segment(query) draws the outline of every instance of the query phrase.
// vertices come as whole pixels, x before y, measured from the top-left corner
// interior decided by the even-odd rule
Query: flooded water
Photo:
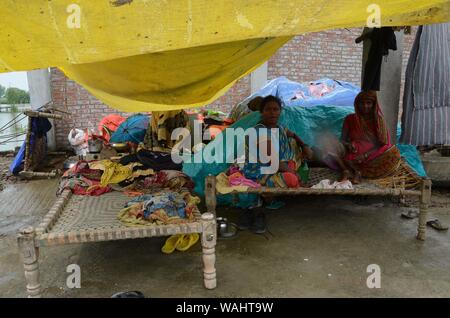
[[[25,138],[26,129],[27,125],[27,117],[21,113],[12,113],[0,112],[0,151],[14,150],[15,147],[20,146]],[[14,123],[10,123],[16,116],[17,118]],[[16,135],[21,134],[20,137]]]

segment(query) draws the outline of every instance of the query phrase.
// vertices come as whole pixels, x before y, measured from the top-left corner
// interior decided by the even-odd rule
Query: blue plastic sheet
[[[347,82],[325,78],[318,80],[309,82],[309,84],[304,84],[292,81],[284,77],[279,77],[270,81],[260,89],[242,101],[244,105],[257,96],[261,96],[264,97],[270,95],[276,96],[281,99],[285,106],[303,106],[307,107],[320,105],[329,106],[352,106],[356,96],[360,91],[359,87]],[[324,92],[323,96],[319,97],[311,93],[310,86],[332,88],[331,92]]]

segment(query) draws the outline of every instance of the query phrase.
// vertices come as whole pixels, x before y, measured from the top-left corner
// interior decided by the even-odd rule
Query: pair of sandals
[[[426,222],[427,225],[437,230],[442,231],[448,230],[448,226],[445,225],[441,223],[439,219],[433,219]],[[406,212],[404,212],[400,215],[404,218],[409,219],[413,219],[418,217],[420,213],[414,210],[409,210]]]
[[[175,250],[182,251],[182,252],[186,251],[191,247],[196,244],[199,239],[199,234],[197,233],[193,233],[189,234],[181,234],[173,235],[168,238],[167,239],[164,245],[161,249],[162,252],[166,254],[170,254],[174,252]]]

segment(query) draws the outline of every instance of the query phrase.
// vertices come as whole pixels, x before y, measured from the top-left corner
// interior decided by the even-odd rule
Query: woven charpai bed
[[[42,221],[36,228],[30,227],[21,230],[18,236],[18,242],[23,258],[28,293],[30,297],[40,297],[42,292],[39,280],[39,248],[43,246],[119,240],[138,238],[157,237],[178,234],[201,233],[201,241],[203,253],[204,275],[204,284],[206,288],[211,289],[216,288],[215,247],[217,239],[216,218],[216,176],[208,176],[205,180],[205,197],[207,212],[202,215],[198,210],[194,212],[194,220],[183,224],[139,226],[127,226],[120,222],[116,216],[130,198],[120,192],[115,191],[96,197],[72,195],[71,190],[64,190]],[[420,198],[420,210],[418,232],[417,239],[425,240],[425,234],[427,210],[431,195],[431,181],[427,179],[421,179],[407,171],[398,175],[372,181],[365,181],[351,189],[316,189],[305,187],[296,189],[248,188],[248,193],[280,195],[354,195],[395,196],[399,197],[414,196]],[[335,180],[338,176],[328,169],[320,168],[311,169],[308,187],[325,179]]]
[[[29,227],[21,230],[18,236],[18,243],[23,257],[28,296],[33,297],[40,297],[42,292],[39,280],[39,266],[38,262],[39,250],[42,246],[119,240],[141,238],[168,236],[178,234],[201,233],[201,241],[203,253],[204,273],[204,286],[210,290],[216,287],[215,253],[216,237],[216,219],[212,213],[201,214],[198,210],[194,212],[194,220],[188,223],[164,225],[134,226],[127,226],[120,222],[116,216],[130,198],[120,192],[110,192],[97,197],[73,195],[70,190],[64,190],[37,228]]]
[[[304,187],[293,189],[267,188],[268,187],[254,188],[248,188],[247,193],[278,195],[340,195],[363,196],[382,196],[399,197],[403,201],[407,196],[418,197],[420,200],[417,240],[425,240],[425,235],[427,212],[431,197],[431,180],[426,178],[419,178],[403,160],[393,175],[374,180],[370,180],[364,179],[362,183],[357,185],[353,185],[353,189],[321,189],[309,188],[324,179],[337,180],[338,174],[330,169],[324,168],[311,168],[308,183]],[[205,182],[205,197],[207,210],[212,213],[216,214],[217,195],[221,195],[216,191],[216,177],[212,176],[207,176]],[[242,192],[234,191],[230,194],[235,195]]]

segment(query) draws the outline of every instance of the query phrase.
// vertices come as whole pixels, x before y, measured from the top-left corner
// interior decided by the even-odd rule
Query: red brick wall
[[[81,86],[69,79],[65,77],[63,73],[57,69],[52,69],[51,74],[51,86],[53,106],[62,111],[59,113],[63,115],[63,120],[59,120],[55,121],[55,126],[56,144],[58,148],[68,148],[69,144],[67,138],[69,131],[73,128],[89,128],[93,129],[97,127],[101,118],[110,113],[119,113],[125,116],[129,115],[108,107],[93,96]]]
[[[269,60],[268,67],[268,79],[272,79],[280,76],[285,76],[294,81],[303,82],[315,80],[325,77],[347,81],[357,85],[360,85],[361,69],[362,44],[355,44],[354,40],[360,33],[360,29],[340,29],[297,36],[284,46]]]
[[[354,40],[360,33],[360,29],[340,29],[297,36],[279,50],[268,62],[268,80],[284,75],[293,81],[305,82],[326,77],[350,82],[356,85],[360,85],[362,44],[355,44]],[[69,111],[71,115],[64,115],[64,120],[56,122],[56,138],[57,146],[61,148],[68,148],[67,135],[72,127],[81,128],[95,128],[102,117],[110,113],[118,112],[100,102],[83,88],[65,77],[60,71],[53,69],[51,77],[53,102],[58,109]],[[227,112],[236,104],[250,94],[250,75],[239,80],[224,96],[204,108],[213,108]],[[415,34],[405,36],[403,55],[403,74]],[[68,99],[66,107],[65,95]],[[402,79],[402,86],[404,79],[404,73]]]
[[[215,101],[203,108],[220,110],[224,112],[229,112],[233,106],[251,94],[250,80],[250,76],[248,75],[239,80],[227,93]]]

